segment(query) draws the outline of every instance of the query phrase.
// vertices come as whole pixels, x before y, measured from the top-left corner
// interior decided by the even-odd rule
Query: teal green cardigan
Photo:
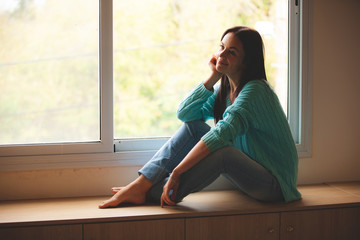
[[[277,96],[265,81],[254,80],[245,85],[232,105],[228,97],[227,99],[227,107],[223,115],[223,119],[218,122],[215,127],[202,137],[203,141],[212,152],[226,146],[232,146],[244,153],[270,171],[277,179],[281,187],[284,197],[285,202],[288,202],[299,199],[301,195],[296,188],[298,167],[298,159],[296,147],[285,115]],[[191,92],[189,96],[182,101],[178,109],[177,114],[178,118],[184,122],[198,120],[202,120],[206,121],[214,118],[213,107],[218,88],[213,92],[206,89],[202,83]]]

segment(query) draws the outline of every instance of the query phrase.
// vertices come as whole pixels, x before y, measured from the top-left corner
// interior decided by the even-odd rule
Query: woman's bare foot
[[[122,203],[129,203],[138,204],[136,205],[144,204],[146,201],[146,195],[149,190],[152,186],[152,183],[142,175],[140,175],[140,177],[136,179],[136,180],[125,187],[113,189],[111,190],[117,191],[114,196],[113,196],[109,199],[103,202],[99,205],[99,208],[115,207],[121,204]]]
[[[113,196],[109,199],[103,202],[99,205],[99,208],[115,207],[121,204],[122,203],[129,203],[138,204],[136,205],[144,204],[146,200],[146,193],[144,194],[140,191],[136,189],[129,187],[125,187],[119,191]]]

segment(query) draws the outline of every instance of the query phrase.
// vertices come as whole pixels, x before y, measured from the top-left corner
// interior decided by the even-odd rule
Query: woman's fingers
[[[175,205],[176,203],[171,200],[169,196],[165,193],[163,193],[161,199],[161,206],[163,209],[164,204],[171,205]]]
[[[173,205],[176,203],[173,203],[169,197],[169,191],[168,191],[164,189],[164,190],[161,197],[161,207],[163,208],[165,202],[168,205]]]
[[[174,180],[172,176],[171,176],[163,188],[163,192],[161,198],[161,207],[163,207],[165,202],[168,205],[175,205],[176,203],[174,202],[179,184],[178,179],[176,180]],[[170,198],[170,193],[172,189],[171,197]]]
[[[162,199],[161,207],[165,206],[164,205],[165,202],[167,205],[175,205],[176,203],[175,202],[171,200],[169,196],[164,195],[164,197]]]
[[[217,57],[214,55],[213,55],[210,61],[211,64],[216,65],[217,61]]]
[[[213,55],[209,62],[210,67],[213,72],[214,70],[215,72],[216,68],[217,59],[215,55]]]

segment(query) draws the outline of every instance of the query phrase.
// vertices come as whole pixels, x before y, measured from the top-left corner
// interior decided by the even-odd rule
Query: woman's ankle
[[[141,175],[131,184],[134,184],[136,187],[137,188],[143,192],[147,193],[151,188],[153,186],[152,182],[143,175]]]

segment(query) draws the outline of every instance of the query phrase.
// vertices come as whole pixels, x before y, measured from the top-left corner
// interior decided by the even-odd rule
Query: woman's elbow
[[[179,108],[176,113],[177,118],[181,121],[184,122],[185,122],[184,115],[185,115],[182,111],[181,112]]]

